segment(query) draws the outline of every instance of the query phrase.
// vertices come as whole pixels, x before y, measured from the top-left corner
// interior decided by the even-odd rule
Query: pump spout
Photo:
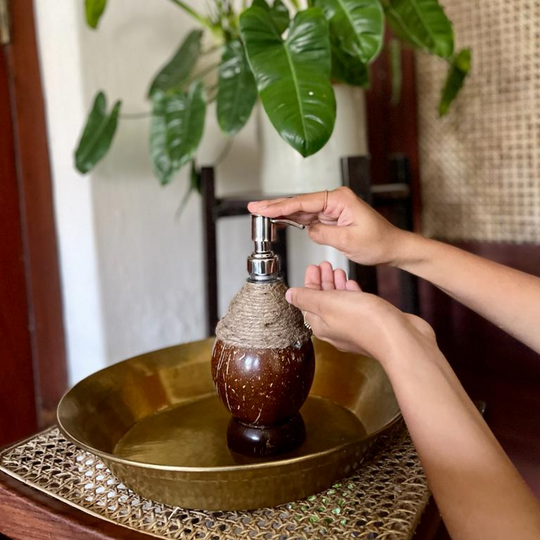
[[[276,238],[276,229],[277,225],[291,225],[301,229],[306,227],[291,220],[270,218],[259,215],[251,214],[251,233],[254,246],[254,250],[248,258],[247,263],[247,267],[249,275],[248,281],[255,282],[271,282],[280,279],[279,269],[279,261],[277,256],[272,250],[272,243]]]

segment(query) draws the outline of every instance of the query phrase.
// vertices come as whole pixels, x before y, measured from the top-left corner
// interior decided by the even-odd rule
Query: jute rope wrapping
[[[271,283],[253,283],[247,282],[233,299],[226,314],[219,322],[216,329],[216,337],[225,343],[242,348],[264,349],[273,348],[284,348],[297,344],[302,344],[311,337],[311,332],[305,327],[302,314],[298,309],[287,302],[285,295],[287,288],[282,281]]]

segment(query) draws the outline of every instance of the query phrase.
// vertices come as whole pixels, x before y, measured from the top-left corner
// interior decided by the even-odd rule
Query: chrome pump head
[[[251,214],[251,233],[254,244],[254,252],[248,257],[247,264],[249,275],[248,280],[254,282],[267,282],[279,279],[279,261],[277,256],[272,250],[272,243],[276,238],[276,227],[279,225],[290,225],[304,230],[305,226],[287,219],[281,219],[269,218],[259,215]]]

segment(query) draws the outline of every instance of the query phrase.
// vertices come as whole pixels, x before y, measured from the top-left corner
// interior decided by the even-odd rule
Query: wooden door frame
[[[32,0],[12,0],[10,4],[11,12],[11,42],[3,47],[10,77],[9,81],[16,157],[28,302],[29,323],[32,345],[35,398],[39,424],[43,426],[54,422],[57,403],[67,387],[67,375],[60,279],[58,261],[52,183],[48,150],[46,121],[34,20],[34,9]]]
[[[399,103],[392,105],[392,71],[390,65],[389,45],[394,36],[387,28],[385,36],[385,43],[382,53],[370,67],[370,86],[366,93],[366,103],[369,151],[371,156],[371,174],[374,183],[384,183],[391,176],[389,168],[391,154],[403,154],[407,156],[410,164],[413,210],[414,231],[419,231],[421,227],[421,203],[418,131],[418,109],[417,105],[415,51],[405,46],[400,50],[401,62],[401,89]]]

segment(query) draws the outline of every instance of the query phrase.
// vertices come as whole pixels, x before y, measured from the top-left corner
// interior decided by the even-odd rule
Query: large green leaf
[[[347,54],[357,58],[364,63],[371,61],[380,51],[383,43],[384,29],[384,19],[383,10],[379,0],[315,0],[315,6],[322,8],[330,24],[330,29],[333,39],[339,41],[340,47]]]
[[[281,35],[288,28],[290,21],[290,17],[288,9],[285,5],[281,0],[275,0],[270,11],[273,19]]]
[[[250,64],[256,80],[261,101],[270,120],[283,139],[305,157],[315,153],[324,146],[332,134],[336,113],[336,102],[330,80],[331,63],[328,24],[321,10],[317,8],[311,8],[298,13],[291,24],[287,38],[283,41],[275,24],[264,9],[253,5],[240,16],[240,29]]]
[[[150,98],[158,90],[164,92],[171,90],[181,89],[188,79],[199,57],[201,46],[202,30],[193,30],[182,43],[177,51],[174,55],[160,71],[156,76],[152,82],[148,94]]]
[[[103,14],[107,4],[107,0],[85,0],[85,11],[86,19],[87,23],[91,28],[96,29],[99,23],[100,19]]]
[[[331,73],[333,81],[346,83],[352,86],[356,86],[367,87],[369,83],[369,71],[366,64],[362,62],[356,57],[352,56],[347,53],[338,45],[332,44],[332,69]]]
[[[206,104],[202,82],[198,81],[193,83],[187,93],[178,90],[165,93],[157,90],[152,96],[153,113],[150,131],[150,149],[154,172],[162,184],[166,184],[170,182],[173,176],[179,169],[193,158],[202,137],[206,110]]]
[[[288,9],[281,0],[274,0],[271,8],[267,0],[253,0],[252,5],[259,7],[267,11],[275,24],[280,34],[282,34],[288,28],[290,21],[290,15]]]
[[[438,56],[445,58],[452,56],[454,48],[454,37],[451,23],[437,0],[383,0],[388,21],[392,29],[397,36],[418,48],[426,50]]]
[[[442,117],[447,113],[452,102],[454,101],[462,87],[471,67],[471,50],[467,48],[462,50],[453,58],[439,104],[439,115]]]
[[[121,104],[120,100],[116,102],[110,114],[107,114],[107,102],[104,92],[99,92],[95,98],[79,143],[75,153],[75,167],[83,174],[88,172],[105,156],[111,145],[117,126]]]
[[[217,104],[217,112],[218,122],[222,131],[228,135],[234,135],[246,124],[257,98],[257,88],[253,74],[247,60],[243,46],[239,40],[235,40],[225,45],[223,52],[219,73]]]

